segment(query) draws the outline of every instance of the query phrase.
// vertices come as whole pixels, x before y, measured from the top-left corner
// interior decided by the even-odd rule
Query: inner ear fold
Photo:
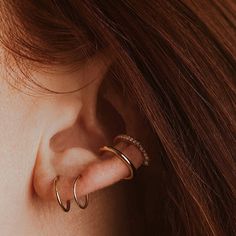
[[[125,127],[125,123],[122,116],[119,113],[116,108],[112,105],[110,101],[109,101],[105,98],[101,96],[99,100],[98,99],[98,104],[97,117],[100,122],[101,123],[106,134],[108,135],[109,139],[109,140],[113,140],[113,139],[117,134],[121,133],[125,133],[126,128]]]
[[[98,94],[97,107],[97,118],[100,122],[109,138],[108,140],[113,140],[113,139],[117,134],[126,132],[126,127],[124,119],[125,118],[121,115],[119,107],[116,106],[114,100],[120,99],[118,98],[120,97],[115,94],[113,89],[111,89],[115,87],[118,91],[120,87],[118,83],[114,83],[115,81],[110,77],[110,73],[108,73],[101,86]]]

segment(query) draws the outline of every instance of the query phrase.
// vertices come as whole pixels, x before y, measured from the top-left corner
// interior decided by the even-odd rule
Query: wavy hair
[[[215,235],[236,235],[236,144],[236,3],[232,0],[122,0],[118,1],[110,0],[103,1],[99,0],[26,0],[9,0],[0,2],[0,40],[5,52],[20,65],[32,65],[39,67],[50,65],[79,65],[82,61],[107,48],[116,59],[112,68],[116,78],[120,81],[130,93],[149,123],[153,133],[153,145],[156,146],[155,158],[161,160],[161,178],[152,179],[152,192],[147,191],[143,193],[148,201],[144,202],[147,235]],[[152,196],[152,204],[149,203]]]

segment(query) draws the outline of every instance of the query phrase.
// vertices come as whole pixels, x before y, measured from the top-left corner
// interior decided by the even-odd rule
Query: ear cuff
[[[130,180],[131,179],[135,176],[136,170],[136,169],[132,163],[126,155],[117,149],[111,146],[105,146],[101,148],[100,147],[100,152],[104,152],[107,151],[112,153],[117,157],[128,167],[130,171],[130,175],[129,176],[124,179],[126,179]]]
[[[134,138],[128,135],[124,134],[121,134],[115,137],[113,142],[116,144],[120,141],[127,142],[127,143],[135,145],[140,151],[142,154],[144,158],[143,165],[145,166],[149,166],[150,162],[150,158],[146,151],[142,145],[141,142]]]
[[[110,152],[112,153],[118,158],[128,167],[130,171],[130,175],[124,179],[130,180],[134,177],[136,173],[136,169],[132,162],[130,160],[127,155],[124,154],[124,153],[112,146],[104,146],[99,149],[100,153],[105,152]],[[143,164],[144,166],[148,166],[150,161],[150,159],[147,153],[139,141],[130,136],[125,134],[121,134],[121,135],[116,136],[114,140],[114,144],[118,143],[120,141],[127,142],[136,146],[141,152],[144,158]],[[87,208],[89,201],[89,196],[88,194],[84,196],[84,200],[81,204],[81,200],[77,197],[76,188],[77,190],[77,184],[78,180],[83,176],[79,175],[78,176],[74,181],[73,186],[73,193],[74,199],[77,205],[82,209],[83,209]],[[60,195],[57,186],[57,184],[59,180],[59,176],[54,177],[54,188],[57,201],[59,205],[64,212],[69,212],[71,203],[70,199],[66,201],[66,206],[62,203]]]

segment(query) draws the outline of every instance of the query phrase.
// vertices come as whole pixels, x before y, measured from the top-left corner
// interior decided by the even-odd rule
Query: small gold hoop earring
[[[89,200],[89,196],[88,194],[83,197],[85,197],[85,201],[84,204],[81,204],[78,198],[76,193],[77,183],[78,179],[82,177],[81,176],[80,174],[75,180],[73,186],[73,191],[74,199],[78,206],[82,209],[83,209],[87,208]]]
[[[56,176],[54,179],[54,187],[57,200],[57,201],[59,205],[63,210],[63,211],[68,212],[69,212],[70,208],[70,200],[67,200],[66,205],[66,207],[64,206],[61,200],[59,192],[57,188],[57,183],[59,179],[59,176]]]

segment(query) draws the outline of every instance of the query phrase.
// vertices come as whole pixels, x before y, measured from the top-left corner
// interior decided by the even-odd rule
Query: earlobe
[[[60,181],[58,181],[58,188],[60,188],[60,195],[62,199],[72,199],[72,193],[71,188],[73,179],[81,172],[91,163],[95,161],[97,157],[94,153],[88,150],[83,148],[75,147],[59,153],[51,153],[52,156],[43,157],[39,152],[38,156],[34,170],[33,183],[35,192],[37,196],[44,200],[50,200],[55,199],[55,193],[53,187],[53,181],[56,176],[60,176]]]

